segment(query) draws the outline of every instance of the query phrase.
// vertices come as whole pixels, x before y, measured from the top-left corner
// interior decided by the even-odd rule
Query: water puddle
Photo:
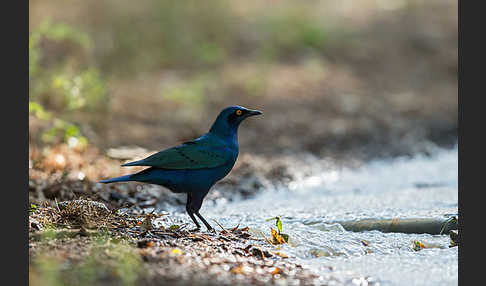
[[[273,223],[265,220],[275,216],[281,216],[283,223],[283,231],[290,235],[290,244],[280,246],[280,250],[288,255],[294,260],[313,269],[323,275],[337,277],[336,284],[363,285],[371,284],[388,285],[458,285],[458,247],[449,248],[450,238],[446,235],[387,233],[376,231],[354,232],[347,231],[340,225],[332,222],[342,220],[400,218],[441,218],[457,214],[458,210],[458,154],[456,148],[451,150],[439,150],[431,156],[418,155],[412,158],[401,158],[388,161],[375,161],[356,169],[343,169],[327,170],[320,175],[291,184],[290,189],[264,192],[252,199],[225,204],[203,205],[201,212],[209,218],[217,218],[218,222],[227,227],[241,225],[269,235]],[[417,251],[413,249],[414,241],[420,241],[433,247]],[[370,277],[367,281],[364,277]]]

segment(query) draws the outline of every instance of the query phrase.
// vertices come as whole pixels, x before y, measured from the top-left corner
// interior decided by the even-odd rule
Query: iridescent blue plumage
[[[131,181],[136,181],[161,185],[176,193],[188,193],[186,208],[187,212],[198,228],[201,228],[194,215],[198,216],[208,229],[213,229],[199,213],[204,198],[215,183],[227,175],[235,164],[238,154],[237,130],[240,124],[245,118],[263,113],[256,110],[252,110],[239,106],[231,106],[222,110],[213,124],[209,132],[198,138],[159,152],[141,160],[124,164],[121,166],[146,166],[150,167],[138,173],[100,181],[104,183]]]

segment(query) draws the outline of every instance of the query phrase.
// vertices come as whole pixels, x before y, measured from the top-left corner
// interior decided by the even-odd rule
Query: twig
[[[218,224],[219,227],[222,228],[223,231],[227,233],[229,232],[218,222],[214,219],[212,220],[217,224]]]

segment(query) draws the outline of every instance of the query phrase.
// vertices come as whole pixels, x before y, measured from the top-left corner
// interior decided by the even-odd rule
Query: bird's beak
[[[247,117],[258,115],[264,114],[260,111],[256,110],[249,110],[247,114]]]

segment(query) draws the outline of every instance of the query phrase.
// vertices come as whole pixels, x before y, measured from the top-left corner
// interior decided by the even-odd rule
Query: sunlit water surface
[[[438,150],[431,156],[418,155],[414,157],[372,162],[357,169],[345,169],[325,170],[320,174],[292,184],[288,190],[273,190],[265,191],[253,199],[213,205],[209,203],[203,204],[201,212],[207,218],[216,218],[220,224],[228,228],[236,226],[248,226],[257,235],[261,232],[270,237],[270,227],[275,227],[274,222],[265,220],[275,216],[281,216],[283,223],[283,232],[290,235],[290,243],[281,246],[279,251],[289,255],[290,259],[312,269],[323,276],[325,281],[331,278],[331,284],[342,285],[366,285],[366,281],[358,280],[365,278],[374,285],[458,285],[458,247],[449,248],[450,238],[446,235],[383,233],[378,231],[354,232],[346,231],[332,221],[371,218],[435,218],[453,215],[458,213],[458,154],[456,148],[451,150]],[[436,247],[416,251],[412,248],[414,239]]]

